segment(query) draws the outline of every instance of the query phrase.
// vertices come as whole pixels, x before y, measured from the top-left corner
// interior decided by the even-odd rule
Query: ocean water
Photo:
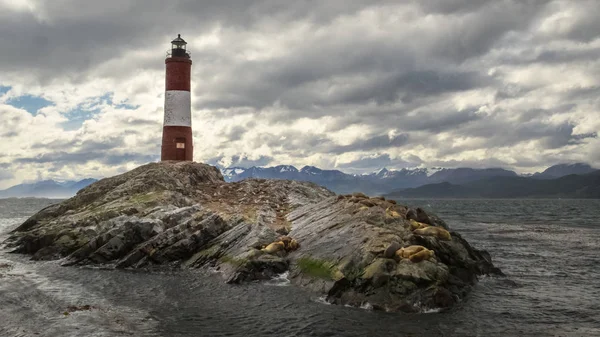
[[[243,285],[225,285],[217,274],[195,270],[150,272],[90,268],[60,267],[57,262],[34,262],[23,256],[0,251],[0,336],[317,336],[600,336],[600,200],[399,200],[400,203],[419,206],[436,213],[477,248],[489,250],[496,265],[506,273],[507,277],[484,277],[465,300],[450,311],[421,314],[386,313],[369,310],[368,306],[357,308],[329,305],[316,295],[290,285],[284,275],[274,280]],[[0,241],[4,240],[7,233],[36,211],[55,201],[39,199],[0,199]],[[91,305],[91,309],[65,314],[69,306]]]

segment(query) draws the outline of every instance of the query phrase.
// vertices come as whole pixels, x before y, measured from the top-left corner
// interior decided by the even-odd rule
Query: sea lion
[[[277,252],[285,249],[285,247],[284,243],[280,241],[276,241],[268,245],[264,248],[261,250],[263,251],[270,254],[275,253]]]
[[[297,241],[293,239],[287,244],[286,250],[290,251],[294,251],[298,249],[299,247],[299,245]]]
[[[428,215],[423,209],[419,208],[417,208],[416,211],[416,221],[430,225],[433,225],[433,223],[429,216]]]
[[[450,233],[446,230],[440,227],[431,226],[429,227],[414,229],[413,234],[417,235],[426,236],[432,236],[436,237],[441,240],[451,241],[452,239]]]
[[[293,251],[299,248],[299,245],[297,241],[292,238],[288,236],[281,236],[280,238],[279,236],[278,242],[282,242],[286,251]]]
[[[408,258],[411,262],[416,263],[420,262],[424,260],[428,260],[434,256],[434,251],[427,249],[425,249],[413,254]]]
[[[389,207],[386,210],[386,215],[393,218],[400,218],[401,216],[398,212],[394,210]]]
[[[424,247],[419,245],[411,245],[413,246],[403,247],[396,251],[396,255],[400,258],[409,258],[410,256],[423,250],[427,250],[428,249]]]
[[[351,195],[354,197],[360,199],[368,199],[369,197],[363,193],[359,192],[356,192]]]
[[[375,202],[374,202],[369,199],[363,199],[358,202],[363,205],[365,206],[370,207],[371,207],[375,206]]]
[[[282,236],[278,238],[278,241],[280,241],[284,243],[286,245],[288,245],[290,241],[294,240],[291,237],[287,236]]]
[[[408,209],[406,212],[405,217],[406,219],[411,220],[411,219],[417,221],[417,214],[415,210],[413,209]]]
[[[429,227],[429,225],[413,220],[415,219],[410,219],[410,226],[413,231],[417,229]]]

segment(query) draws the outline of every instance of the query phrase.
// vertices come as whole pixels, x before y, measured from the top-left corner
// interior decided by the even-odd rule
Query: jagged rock
[[[465,296],[479,275],[500,272],[491,262],[490,254],[474,249],[457,233],[444,231],[449,227],[440,219],[418,208],[413,210],[381,197],[370,198],[362,193],[340,196],[312,183],[280,180],[251,179],[233,183],[225,183],[219,171],[212,166],[188,162],[162,162],[145,165],[122,175],[104,179],[81,190],[75,197],[42,210],[27,220],[13,232],[7,242],[14,252],[30,254],[36,259],[62,259],[62,265],[87,264],[101,264],[118,268],[138,268],[159,265],[186,268],[216,268],[227,283],[238,283],[271,278],[287,270],[292,283],[327,296],[330,302],[360,306],[367,301],[380,310],[417,312],[424,307],[449,307]],[[445,236],[426,236],[413,233],[410,219],[438,228]],[[427,253],[417,258],[394,258],[399,248],[421,244]]]

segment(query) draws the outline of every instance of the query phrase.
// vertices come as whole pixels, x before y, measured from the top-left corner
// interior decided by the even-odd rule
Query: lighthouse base
[[[173,160],[180,161],[193,161],[193,154],[192,131],[191,127],[185,126],[163,126],[163,133],[161,153],[161,161]]]

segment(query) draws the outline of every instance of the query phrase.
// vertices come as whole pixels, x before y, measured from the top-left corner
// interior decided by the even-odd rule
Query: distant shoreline
[[[63,200],[71,198],[73,196],[69,197],[40,197],[30,196],[26,196],[24,197],[0,197],[0,200],[10,200],[15,199],[19,200],[28,199],[35,199],[54,200]]]

